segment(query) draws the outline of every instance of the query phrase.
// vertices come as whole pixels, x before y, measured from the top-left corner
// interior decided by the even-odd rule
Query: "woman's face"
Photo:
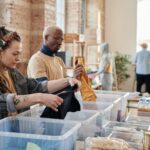
[[[17,64],[20,60],[19,59],[20,54],[22,50],[21,47],[21,43],[17,41],[12,41],[9,47],[3,51],[1,53],[1,60],[3,65],[8,68],[15,68]]]

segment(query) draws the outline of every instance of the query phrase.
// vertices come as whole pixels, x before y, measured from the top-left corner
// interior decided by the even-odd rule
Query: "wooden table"
[[[128,98],[127,102],[128,100],[127,105],[127,113],[131,112],[132,110],[132,114],[133,113],[137,114],[138,106],[138,104],[140,97],[134,97],[136,96],[129,98]]]

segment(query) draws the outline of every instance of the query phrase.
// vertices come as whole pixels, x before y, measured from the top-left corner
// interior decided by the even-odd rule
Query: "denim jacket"
[[[19,95],[23,95],[35,93],[46,93],[48,92],[47,85],[47,81],[46,81],[39,83],[34,79],[31,79],[24,76],[16,69],[10,69],[9,71],[13,81],[15,85],[16,91],[16,93],[4,93],[3,90],[1,90],[0,91],[0,119],[6,117],[7,117],[8,112],[16,112],[16,109],[13,102],[14,97],[16,94]],[[2,89],[3,88],[1,87],[0,89]]]

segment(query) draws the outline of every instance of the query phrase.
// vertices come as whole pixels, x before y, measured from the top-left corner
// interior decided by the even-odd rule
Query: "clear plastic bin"
[[[45,108],[45,106],[35,106],[35,107],[26,111],[19,114],[18,115],[18,116],[29,117],[35,117],[33,118],[38,117],[39,118],[44,110]]]
[[[65,120],[68,120],[77,121],[81,123],[82,123],[82,125],[78,133],[79,133],[78,135],[78,139],[84,139],[88,136],[95,136],[96,133],[99,132],[99,127],[96,126],[96,122],[99,115],[99,112],[98,111],[90,110],[81,110],[83,111],[72,112],[68,112],[65,118]],[[36,106],[38,107],[34,107],[34,108],[20,114],[19,115],[19,116],[30,117],[40,117],[45,107],[43,106]]]
[[[135,133],[131,132],[123,132],[115,131],[111,131],[111,132],[108,137],[113,138],[117,138],[125,140],[125,141],[137,144],[142,144],[143,145],[144,136],[142,132],[141,133],[139,132],[133,132]]]
[[[78,140],[83,140],[89,136],[96,136],[97,133],[100,132],[100,129],[96,124],[97,117],[99,116],[99,112],[98,111],[88,110],[81,110],[83,111],[72,112],[68,112],[65,118],[65,120],[68,120],[77,121],[81,123],[81,126],[78,132]]]
[[[143,150],[143,141],[144,139],[143,132],[121,132],[113,130],[113,129],[108,128],[106,129],[105,130],[105,135],[102,135],[109,138],[116,138],[121,139],[125,141],[129,144],[129,149],[138,150]]]
[[[127,133],[132,132],[143,132],[143,130],[148,130],[149,126],[149,125],[133,123],[125,122],[118,122],[110,121],[106,126],[105,124],[104,130],[111,129],[112,130],[124,132],[129,132]]]
[[[111,120],[114,121],[120,121],[121,119],[121,107],[122,105],[121,98],[114,99],[112,98],[107,99],[109,98],[105,99],[107,98],[102,98],[101,96],[100,100],[97,99],[98,102],[104,103],[104,102],[109,104],[113,104],[113,106],[111,114]]]
[[[84,123],[88,124],[95,123],[93,122],[97,120],[96,119],[99,114],[99,112],[98,111],[88,110],[80,110],[82,111],[72,112],[68,112],[65,118],[65,120],[69,120],[78,121],[82,123],[82,124],[86,124]]]
[[[77,135],[77,132],[81,125],[80,123],[67,121],[50,119],[37,118],[23,117],[9,117],[0,121],[0,149],[3,150],[26,150],[28,145],[31,144],[31,145],[35,144],[40,150],[73,150]]]
[[[141,149],[143,146],[144,134],[143,129],[148,129],[148,126],[144,125],[140,125],[128,123],[124,122],[126,123],[116,122],[109,122],[105,127],[102,132],[102,136],[112,138],[119,138],[124,140],[128,142],[128,143],[131,147],[132,148],[143,150]]]
[[[109,149],[118,150],[128,149],[133,150],[143,150],[143,144],[138,144],[130,142],[128,142],[122,139],[117,138],[103,137],[93,137],[95,138],[90,137],[86,139],[85,144],[85,149],[88,150],[98,149],[99,150]]]
[[[133,115],[130,113],[129,113],[126,119],[126,122],[137,124],[139,124],[150,125],[150,117],[145,117],[141,116]]]
[[[94,90],[95,93],[100,94],[114,95],[123,96],[127,94],[129,95],[129,93],[128,92],[114,91],[100,90]]]
[[[102,98],[101,96],[101,100],[96,99],[98,100],[95,102],[84,102],[83,105],[83,109],[96,110],[103,111],[105,108],[109,106],[113,106],[110,113],[110,119],[108,120],[116,121],[118,116],[118,114],[120,107],[121,103],[121,99],[116,99],[118,100],[110,99],[110,97],[108,101],[108,97],[106,101],[106,98]]]
[[[97,97],[97,101],[106,102],[112,103],[114,104],[114,108],[113,108],[111,120],[114,121],[121,121],[125,120],[126,116],[126,112],[127,100],[129,96],[129,93],[116,91],[107,91],[99,90],[95,90],[95,92],[98,98]]]
[[[97,125],[102,127],[103,125],[107,123],[107,122],[111,120],[111,116],[113,107],[113,104],[108,103],[96,102],[84,102],[83,105],[83,109],[88,110],[94,110],[99,111],[100,114],[99,115],[97,119]]]

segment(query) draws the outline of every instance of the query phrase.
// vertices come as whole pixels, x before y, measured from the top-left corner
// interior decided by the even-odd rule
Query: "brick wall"
[[[98,28],[98,24],[99,26],[98,21],[98,12],[99,8],[98,1],[96,0],[87,0],[87,14],[86,27],[89,28],[96,28],[94,29]]]
[[[32,19],[31,26],[31,55],[40,49],[42,42],[42,35],[43,29],[47,26],[55,25],[56,20],[55,13],[55,1],[57,0],[32,0],[32,10],[31,21]]]
[[[45,22],[45,27],[48,26],[56,25],[56,8],[55,10],[56,6],[56,0],[45,0],[45,11],[44,9],[45,13],[45,18],[44,16]]]
[[[66,0],[66,30],[65,28],[66,33],[81,33],[81,0]]]
[[[100,31],[100,33],[101,41],[105,40],[104,39],[104,32],[103,34],[104,30],[104,13],[105,1],[103,0],[87,0],[87,15],[86,28],[89,29],[95,29],[95,30],[99,29]]]
[[[37,51],[40,47],[42,42],[42,33],[44,26],[44,1],[42,0],[36,0],[38,1],[32,0],[31,7],[31,21],[32,19],[31,24],[31,48],[30,46],[31,55]]]
[[[66,0],[66,6],[65,4],[66,10],[65,8],[66,12],[65,10],[66,15],[66,19],[65,22],[66,20],[65,32],[68,33],[76,33],[80,34],[81,32],[81,11],[82,1],[80,0]],[[69,66],[69,68],[72,64],[72,57],[70,56],[73,56],[73,44],[65,44],[65,50],[67,54],[67,58],[69,61],[67,62],[67,66]],[[79,49],[80,48],[79,45],[76,45],[76,48],[75,55],[78,55]]]
[[[86,53],[86,58],[87,63],[91,64],[92,63],[98,63],[100,59],[99,48],[100,50],[100,43],[104,41],[104,11],[105,1],[103,0],[87,0],[87,8],[86,6],[87,12],[86,10],[87,14],[86,27],[85,34],[85,38],[88,44],[87,50]]]
[[[100,27],[101,33],[101,37],[102,43],[104,41],[104,37],[105,25],[105,1],[104,0],[100,0],[99,2],[100,10]]]
[[[8,0],[6,1],[0,0],[0,21],[1,25],[5,25],[6,27],[10,29],[15,30],[20,34],[22,38],[23,52],[23,58],[24,60],[28,60],[33,53],[37,51],[40,47],[42,42],[42,33],[45,26],[51,25],[55,25],[55,0]]]
[[[45,26],[51,25],[55,25],[55,1],[57,0],[11,0],[3,1],[5,0],[0,0],[0,24],[5,26],[9,29],[17,31],[21,36],[22,40],[23,51],[22,54],[22,60],[26,62],[27,63],[31,55],[37,51],[41,46],[42,42],[42,33]],[[25,69],[21,69],[25,74]],[[22,65],[19,67],[22,68]]]
[[[1,25],[5,25],[8,28],[14,31],[16,31],[21,35],[23,46],[23,50],[22,55],[24,60],[28,59],[30,56],[30,32],[29,32],[31,28],[30,23],[31,25],[31,19],[30,21],[31,13],[30,2],[29,0],[23,1],[25,0],[13,0],[3,1],[1,0],[0,3],[0,21]]]

